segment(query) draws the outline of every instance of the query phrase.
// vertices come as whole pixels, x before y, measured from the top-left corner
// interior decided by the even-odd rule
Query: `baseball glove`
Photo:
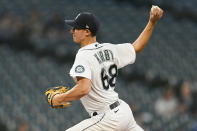
[[[66,102],[61,105],[55,106],[54,107],[52,101],[55,95],[64,93],[68,91],[68,88],[65,86],[58,86],[56,87],[51,88],[46,91],[45,90],[45,95],[47,99],[47,101],[51,106],[51,107],[56,109],[68,107],[70,106],[70,102]]]

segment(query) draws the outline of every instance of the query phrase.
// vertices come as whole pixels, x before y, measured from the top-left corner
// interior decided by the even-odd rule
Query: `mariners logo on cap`
[[[78,65],[75,69],[75,72],[78,73],[82,73],[86,70],[85,69],[82,65]]]

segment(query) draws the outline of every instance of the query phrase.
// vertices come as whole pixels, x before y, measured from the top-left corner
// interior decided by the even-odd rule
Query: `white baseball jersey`
[[[85,96],[80,99],[87,112],[91,115],[91,113],[96,111],[103,110],[106,106],[111,104],[118,100],[118,94],[114,91],[116,79],[118,73],[118,69],[130,64],[134,63],[136,56],[136,54],[132,44],[128,43],[113,45],[115,44],[106,43],[100,44],[96,42],[81,48],[79,50],[76,56],[75,61],[70,71],[70,75],[74,78],[75,82],[77,76],[87,78],[91,80],[91,90],[88,95]]]

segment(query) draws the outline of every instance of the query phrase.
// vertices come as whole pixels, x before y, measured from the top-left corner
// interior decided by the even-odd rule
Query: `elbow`
[[[143,42],[135,41],[133,44],[134,49],[136,53],[140,53],[145,47],[147,44],[147,42]]]
[[[144,48],[142,49],[136,50],[136,54],[140,53]]]
[[[145,47],[145,46],[140,47],[136,46],[134,46],[135,51],[136,53],[140,53]]]
[[[79,78],[78,85],[79,86],[77,86],[80,93],[81,98],[82,97],[86,95],[90,92],[91,88],[91,83],[89,79],[85,78]]]
[[[142,51],[138,49],[135,49],[136,54],[137,53],[140,53]]]
[[[87,82],[83,83],[79,83],[78,88],[78,89],[80,92],[81,97],[85,96],[85,95],[89,94],[90,90],[91,90],[91,86],[90,83],[85,83]]]
[[[85,95],[89,94],[89,93],[91,89],[92,88],[88,85],[81,85],[85,87],[81,87],[81,96],[85,96]]]

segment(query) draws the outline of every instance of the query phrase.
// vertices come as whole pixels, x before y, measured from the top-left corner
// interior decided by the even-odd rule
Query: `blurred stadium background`
[[[138,55],[135,64],[120,70],[116,89],[119,93],[120,98],[121,98],[130,104],[137,122],[147,131],[196,131],[197,109],[196,95],[197,87],[197,0],[159,0],[155,1],[149,0],[48,0],[17,0],[13,1],[5,0],[0,0],[0,131],[62,131],[88,117],[88,116],[79,101],[73,102],[71,108],[57,110],[51,109],[45,100],[44,91],[49,87],[57,85],[64,85],[73,86],[74,84],[68,74],[79,46],[72,41],[72,37],[69,33],[69,28],[64,23],[64,19],[73,19],[79,12],[88,11],[96,14],[101,22],[101,28],[98,37],[98,42],[107,42],[116,43],[133,42],[144,28],[149,18],[149,11],[152,4],[158,5],[164,9],[165,13],[163,17],[158,23],[153,33],[153,35],[148,45],[142,53]]]

